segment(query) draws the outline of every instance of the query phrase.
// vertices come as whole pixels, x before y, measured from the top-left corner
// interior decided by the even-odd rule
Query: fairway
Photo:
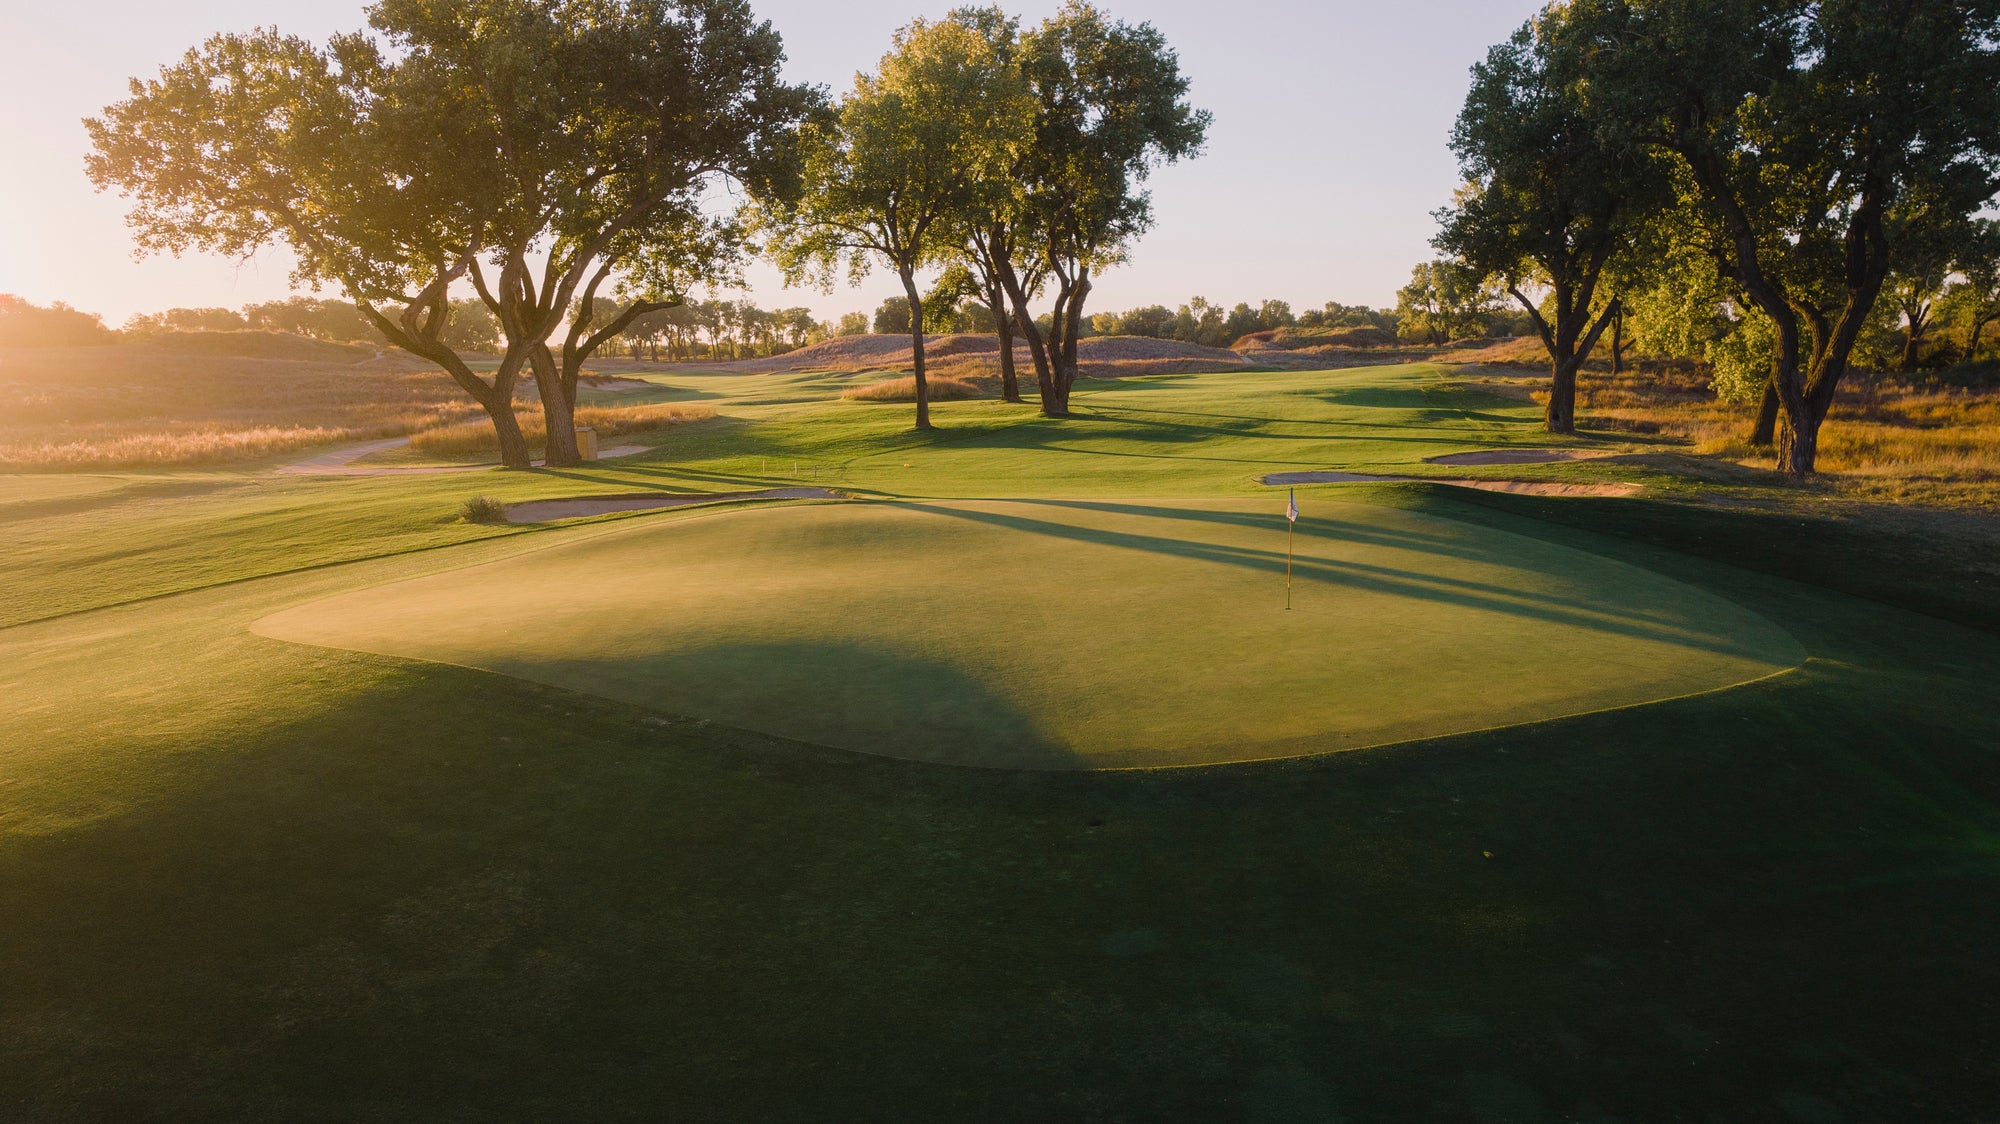
[[[1298,528],[1293,609],[1285,609],[1285,523],[1271,499],[881,502],[734,511],[693,519],[635,522],[478,567],[338,595],[264,617],[254,631],[276,639],[468,666],[809,742],[924,761],[1009,768],[1076,769],[1206,764],[1309,754],[1484,729],[1660,700],[1739,684],[1797,665],[1805,653],[1785,631],[1734,603],[1625,562],[1450,519],[1312,498]]]

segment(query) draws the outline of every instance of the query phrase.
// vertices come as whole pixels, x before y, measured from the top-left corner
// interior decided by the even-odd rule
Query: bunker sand
[[[255,623],[254,632],[282,640],[469,666],[808,742],[939,763],[1021,769],[1080,769],[1192,765],[1312,754],[1527,722],[1712,690],[1765,677],[1804,659],[1792,637],[1747,609],[1656,573],[1550,543],[1436,517],[1362,505],[1319,504],[1298,524],[1292,612],[1284,609],[1285,521],[1263,501],[976,501],[785,506],[652,520],[461,571],[362,590],[280,611]],[[1061,593],[1044,597],[1005,575],[1068,574]]]

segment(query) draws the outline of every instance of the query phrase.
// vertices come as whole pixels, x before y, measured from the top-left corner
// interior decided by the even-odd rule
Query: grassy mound
[[[915,402],[916,388],[914,375],[900,378],[894,378],[844,390],[841,395],[843,399],[872,402]],[[964,400],[984,397],[982,390],[972,382],[947,376],[927,376],[926,381],[930,399],[934,401]]]

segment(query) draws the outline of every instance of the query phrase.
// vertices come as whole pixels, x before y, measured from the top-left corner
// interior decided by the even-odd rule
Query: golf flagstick
[[[1296,521],[1300,515],[1296,502],[1295,489],[1290,489],[1288,493],[1287,517],[1288,521],[1286,583],[1286,611],[1291,609],[1293,539]]]

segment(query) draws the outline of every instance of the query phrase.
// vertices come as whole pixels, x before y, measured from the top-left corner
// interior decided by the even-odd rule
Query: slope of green
[[[245,473],[131,475],[122,489],[0,508],[4,620],[0,649],[0,1117],[25,1120],[718,1119],[1984,1120],[1999,1082],[2000,770],[2000,636],[1827,590],[1853,568],[1903,575],[1881,594],[1939,606],[1970,602],[1955,571],[1908,565],[1908,543],[1851,534],[1828,566],[1811,528],[1660,500],[1687,486],[1627,465],[1562,466],[1561,477],[1644,479],[1647,498],[1561,501],[1403,486],[1300,489],[1309,519],[1370,507],[1369,527],[1449,525],[1462,540],[1621,575],[1653,590],[1730,603],[1794,638],[1808,658],[1798,670],[1729,691],[1363,752],[1201,769],[1101,772],[963,769],[834,749],[474,669],[281,642],[250,631],[273,613],[461,571],[848,508],[661,513],[534,531],[454,523],[461,499],[787,484],[793,457],[855,491],[907,501],[1065,499],[1203,510],[1282,509],[1256,475],[1290,467],[1413,471],[1424,455],[1490,444],[1541,445],[1531,410],[1468,399],[1421,369],[1160,380],[1093,393],[1087,419],[1056,425],[995,403],[949,403],[935,447],[902,431],[904,412],[820,402],[737,404],[714,382],[720,421],[669,436],[654,459],[569,473],[284,482]],[[1034,572],[981,552],[923,578],[1024,612],[1092,574]],[[1016,504],[1103,531],[1135,516]],[[510,613],[523,593],[506,582],[476,611]],[[1515,573],[1511,597],[1547,590]]]
[[[1788,635],[1734,604],[1637,567],[1468,524],[1362,505],[1317,502],[1298,528],[1291,610],[1285,607],[1285,519],[1265,500],[1012,501],[830,505],[757,510],[690,522],[649,523],[466,570],[323,599],[259,621],[255,631],[273,638],[472,666],[804,741],[953,764],[1061,768],[1197,764],[1302,754],[1454,733],[1696,693],[1769,675],[1804,658]],[[963,566],[971,558],[1024,581],[980,581]],[[1032,592],[1032,575],[1065,574],[1060,590]]]

